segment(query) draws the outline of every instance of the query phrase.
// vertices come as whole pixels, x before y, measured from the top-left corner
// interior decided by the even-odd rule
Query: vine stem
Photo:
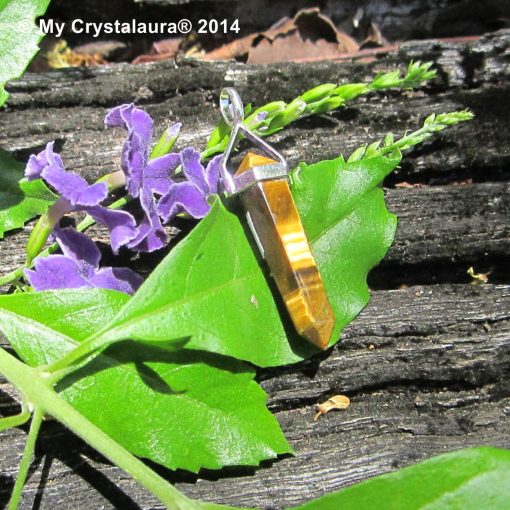
[[[36,409],[20,469],[20,476],[23,468],[28,467],[43,414],[49,414],[62,423],[113,463],[125,471],[139,483],[155,495],[168,509],[183,510],[198,510],[203,508],[202,504],[188,498],[105,433],[60,397],[53,389],[48,381],[42,377],[41,372],[24,364],[6,351],[0,347],[0,373],[12,384],[17,387],[25,397]],[[25,478],[19,476],[15,488],[17,492],[21,491]],[[15,509],[17,504],[15,493],[11,499],[16,506],[9,506],[9,510]]]
[[[48,377],[55,383],[77,368],[76,363],[83,359],[83,360],[99,349],[105,346],[105,342],[101,338],[101,331],[86,339],[65,355],[44,369]]]
[[[0,419],[0,431],[19,426],[24,424],[30,419],[31,415],[29,411],[24,409],[18,414],[13,416],[5,417]]]
[[[34,411],[30,428],[21,461],[19,470],[9,503],[8,510],[17,510],[20,501],[23,488],[25,483],[35,447],[36,440],[39,432],[43,417],[42,408],[36,407]]]

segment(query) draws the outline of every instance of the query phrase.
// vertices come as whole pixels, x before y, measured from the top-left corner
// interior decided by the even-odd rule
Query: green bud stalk
[[[150,159],[154,159],[163,156],[167,154],[171,151],[177,140],[179,136],[179,132],[175,132],[174,126],[171,126],[165,130],[155,146],[154,146],[150,155]]]
[[[307,91],[301,95],[301,99],[307,103],[311,103],[319,101],[331,96],[332,93],[337,86],[338,85],[329,83],[327,84],[322,84]]]
[[[53,229],[62,216],[69,210],[69,204],[68,200],[61,198],[49,208],[47,212],[40,217],[29,237],[26,248],[26,267],[29,267],[35,257],[37,257],[45,245]]]
[[[304,102],[300,96],[288,104],[285,109],[273,117],[270,122],[268,128],[268,132],[275,132],[281,129],[285,126],[291,123],[296,120],[302,115],[305,110],[307,105],[305,101]]]
[[[346,84],[338,86],[333,92],[334,95],[341,97],[345,102],[365,93],[369,91],[368,85],[364,83],[349,83],[351,84]]]

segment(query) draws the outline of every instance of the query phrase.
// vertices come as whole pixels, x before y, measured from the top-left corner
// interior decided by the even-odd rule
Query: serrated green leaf
[[[100,428],[133,453],[159,463],[171,469],[180,468],[195,472],[202,468],[217,469],[227,465],[257,465],[261,460],[292,452],[275,419],[265,407],[267,396],[254,380],[254,370],[246,364],[226,357],[183,349],[178,352],[164,351],[153,346],[124,342],[113,347],[63,380],[57,388],[64,399]],[[44,365],[55,361],[92,333],[102,321],[111,319],[130,298],[124,294],[102,289],[79,289],[28,293],[0,296],[0,327],[22,359],[33,366]]]
[[[0,0],[0,106],[7,100],[8,94],[4,88],[6,82],[21,75],[39,49],[37,45],[43,36],[34,22],[35,18],[44,15],[50,0]]]
[[[185,349],[175,352],[169,352],[158,347],[123,341],[96,358],[83,370],[78,370],[70,381],[77,381],[63,391],[63,395],[74,407],[134,454],[149,459],[172,469],[183,469],[197,473],[201,469],[219,469],[225,466],[257,465],[263,460],[276,458],[280,454],[293,452],[282,433],[276,420],[266,407],[267,395],[254,380],[255,370],[247,364],[226,357]],[[108,402],[108,413],[103,410],[104,402]]]
[[[165,258],[114,320],[97,336],[107,343],[129,338],[154,342],[191,336],[187,348],[219,353],[249,361],[260,366],[271,366],[297,362],[318,351],[296,335],[276,303],[267,281],[267,270],[263,271],[238,216],[230,212],[217,200],[208,216]],[[398,164],[399,159],[378,157],[353,163],[345,163],[342,158],[309,166],[303,165],[293,178],[292,190],[336,316],[335,342],[341,330],[356,316],[370,299],[366,279],[368,271],[381,260],[392,242],[396,226],[396,218],[386,210],[383,193],[379,186],[383,178]]]
[[[510,451],[487,447],[467,449],[445,454],[393,473],[376,477],[367,481],[325,496],[295,508],[301,510],[479,510],[508,510],[510,506]]]
[[[50,205],[54,203],[57,198],[45,185],[42,180],[37,180],[29,182],[23,180],[24,165],[14,160],[7,152],[0,149],[0,239],[3,238],[4,233],[10,230],[23,227],[26,221],[36,216],[44,213]]]

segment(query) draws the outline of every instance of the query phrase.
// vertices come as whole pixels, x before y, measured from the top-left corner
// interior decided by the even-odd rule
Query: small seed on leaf
[[[339,409],[343,410],[348,408],[350,404],[350,400],[347,396],[341,395],[337,395],[330,398],[326,401],[322,403],[317,405],[318,412],[314,417],[314,422],[323,414],[325,414],[334,409]]]

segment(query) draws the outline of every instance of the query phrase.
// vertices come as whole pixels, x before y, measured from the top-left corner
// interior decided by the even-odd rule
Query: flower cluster
[[[49,142],[44,150],[36,156],[31,156],[26,168],[25,175],[28,180],[42,178],[62,197],[52,209],[58,211],[58,216],[62,216],[71,212],[83,211],[89,214],[99,223],[103,224],[109,229],[113,251],[117,253],[120,247],[126,244],[137,235],[136,223],[131,214],[123,211],[109,209],[100,205],[108,195],[107,185],[103,182],[90,185],[79,175],[65,170],[62,160],[59,155],[54,153],[54,142]]]
[[[220,173],[220,156],[216,156],[205,167],[201,162],[201,153],[192,147],[151,158],[151,142],[153,134],[153,121],[149,114],[130,103],[112,109],[105,116],[106,127],[121,127],[128,132],[122,149],[121,166],[127,193],[141,204],[142,216],[138,223],[132,215],[125,211],[110,209],[102,205],[108,194],[108,186],[104,181],[89,185],[80,175],[66,170],[60,156],[54,152],[54,142],[49,143],[41,153],[31,156],[24,175],[30,180],[41,178],[61,196],[52,209],[52,224],[56,225],[53,233],[64,254],[36,259],[35,270],[26,270],[25,274],[32,286],[37,290],[54,288],[95,286],[133,292],[140,283],[131,270],[116,268],[99,268],[99,252],[92,241],[82,234],[67,228],[60,230],[59,219],[70,212],[85,212],[109,229],[113,253],[124,247],[139,252],[152,252],[166,245],[166,236],[162,222],[170,222],[177,214],[185,213],[197,219],[204,217],[210,210],[208,196],[218,193]],[[182,124],[176,123],[165,132],[165,136],[174,142],[178,135]],[[177,176],[178,169],[182,169],[182,174]]]
[[[99,268],[100,252],[95,243],[85,235],[71,228],[67,227],[62,229],[58,228],[54,229],[54,236],[64,254],[35,258],[34,270],[26,269],[25,274],[36,291],[51,289],[91,287],[97,287],[116,290],[130,294],[134,293],[142,282],[142,278],[135,272],[128,268],[115,268],[109,267]]]

